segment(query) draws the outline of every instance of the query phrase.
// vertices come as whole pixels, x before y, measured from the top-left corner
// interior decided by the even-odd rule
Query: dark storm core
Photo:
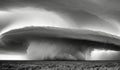
[[[3,36],[1,44],[1,50],[4,50],[16,52],[27,53],[29,58],[29,59],[34,60],[85,60],[85,56],[87,55],[90,56],[90,54],[93,49],[97,49],[112,50],[119,51],[120,49],[119,45],[117,45],[110,43],[100,42],[88,40],[81,39],[77,39],[61,37],[54,37],[54,35],[52,36],[47,36],[42,35],[42,37],[38,35],[41,35],[39,34],[34,34],[36,33],[32,34],[33,33],[27,34],[20,34],[22,33],[20,30],[20,33],[14,33],[14,29],[13,31],[11,31],[7,33],[3,34]],[[120,57],[118,56],[114,58],[112,58],[118,60]],[[23,33],[26,33],[26,30],[23,30]],[[17,30],[16,32],[18,32]],[[27,33],[29,33],[28,31]]]

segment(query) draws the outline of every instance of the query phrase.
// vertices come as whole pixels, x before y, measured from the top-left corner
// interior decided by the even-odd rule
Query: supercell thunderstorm
[[[99,51],[95,52],[96,50],[94,52],[95,47],[102,47],[102,51],[103,49],[104,51],[105,47],[104,48],[100,45],[87,45],[88,43],[89,42],[85,42],[84,45],[81,43],[74,41],[58,39],[38,38],[40,39],[29,39],[28,43],[30,44],[26,47],[28,47],[26,51],[26,53],[27,59],[34,60],[90,60],[94,59],[95,60],[100,58],[96,57],[99,53]],[[73,25],[68,22],[68,20],[64,20],[61,16],[53,12],[41,9],[30,8],[28,7],[29,8],[13,9],[8,12],[12,14],[8,15],[10,14],[6,15],[9,16],[13,15],[15,20],[10,24],[3,29],[0,34],[4,34],[5,32],[13,30],[31,26],[47,27],[48,26],[62,28],[69,28],[71,29],[76,27],[78,25]],[[115,58],[119,59],[120,57],[118,57],[119,55],[119,51],[109,51],[109,53],[108,53],[105,51],[99,54],[104,54],[100,56],[110,55],[110,57],[108,58],[107,56],[105,59],[117,59]],[[84,29],[86,28],[90,29],[88,27],[80,26]],[[87,48],[90,47],[92,46],[92,48]],[[99,31],[101,31],[100,28]],[[91,26],[93,26],[92,24]],[[106,26],[105,28],[107,28]],[[93,30],[95,30],[94,28]],[[103,30],[105,30],[104,28]],[[103,59],[105,58],[101,58]],[[17,15],[19,16],[16,16]],[[16,17],[18,18],[15,18]],[[112,56],[113,55],[115,56]]]

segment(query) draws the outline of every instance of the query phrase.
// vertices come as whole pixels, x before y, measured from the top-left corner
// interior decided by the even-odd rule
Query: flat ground
[[[0,61],[0,70],[116,70],[120,69],[120,61]]]

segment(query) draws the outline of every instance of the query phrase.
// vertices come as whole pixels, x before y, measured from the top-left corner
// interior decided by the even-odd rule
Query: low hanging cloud
[[[83,52],[81,52],[78,48],[74,48],[76,47],[71,43],[71,44],[64,41],[65,40],[61,41],[63,40],[59,41],[61,40],[47,39],[43,39],[39,40],[34,41],[36,40],[34,40],[30,41],[29,44],[27,51],[27,53],[28,59],[39,60],[46,60],[46,59],[50,60],[54,60],[58,59],[63,60],[84,60],[86,58]]]

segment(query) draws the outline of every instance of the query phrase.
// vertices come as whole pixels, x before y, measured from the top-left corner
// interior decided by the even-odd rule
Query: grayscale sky
[[[95,31],[109,33],[107,34],[118,36],[119,38],[120,34],[120,0],[0,0],[0,35],[1,35],[6,32],[12,30],[22,28],[28,26],[42,26],[42,27],[46,26],[63,28],[74,29],[82,29]],[[5,57],[5,55],[2,54],[0,55]],[[18,56],[19,58],[21,57],[22,59],[22,56]],[[1,51],[2,53],[4,52],[2,51]]]

